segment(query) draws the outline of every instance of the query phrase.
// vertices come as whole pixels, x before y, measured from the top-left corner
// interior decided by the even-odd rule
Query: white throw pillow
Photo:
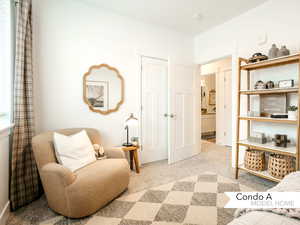
[[[58,162],[67,168],[69,168],[72,172],[78,169],[83,167],[92,162],[96,161],[95,153],[94,148],[85,130],[83,130],[76,134],[70,136],[66,136],[58,133],[54,133],[54,143],[55,151]]]

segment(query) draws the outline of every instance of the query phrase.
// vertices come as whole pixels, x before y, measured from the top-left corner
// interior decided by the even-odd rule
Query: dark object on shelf
[[[245,153],[244,164],[245,168],[249,169],[250,170],[259,171],[263,171],[265,166],[265,155],[263,151],[248,150],[247,149]]]
[[[202,114],[206,114],[207,112],[207,108],[201,108],[201,112]]]
[[[274,118],[288,118],[288,114],[272,113],[274,114],[270,114],[272,115],[269,117]]]
[[[268,57],[271,59],[278,57],[278,54],[279,50],[276,45],[277,44],[272,44],[272,46],[270,50],[269,49]]]
[[[255,87],[253,88],[258,89],[265,89],[265,85],[263,81],[260,80],[255,83]]]
[[[272,81],[268,81],[265,86],[267,90],[268,89],[271,89],[275,87],[274,82]]]
[[[274,142],[275,146],[279,147],[283,147],[286,148],[288,143],[290,143],[290,139],[289,141],[287,135],[283,134],[276,134],[274,139],[272,139]]]
[[[292,79],[288,80],[282,80],[278,82],[278,87],[281,88],[287,88],[294,87],[294,80]]]
[[[287,49],[285,45],[283,46],[282,46],[280,50],[278,52],[278,57],[281,57],[290,55],[290,50]]]
[[[264,55],[261,53],[254,53],[252,57],[248,59],[247,63],[253,63],[263,61],[268,59],[268,56]]]
[[[281,179],[285,177],[288,174],[295,171],[293,160],[291,157],[278,154],[272,154],[269,156],[268,169],[268,173],[272,176],[276,178]]]
[[[270,113],[266,112],[261,112],[260,115],[262,117],[270,117],[272,115]]]

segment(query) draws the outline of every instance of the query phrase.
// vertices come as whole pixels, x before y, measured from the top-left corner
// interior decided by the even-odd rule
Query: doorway
[[[214,73],[212,74],[203,74],[201,77],[201,139],[210,142],[215,143],[216,141],[216,74]]]
[[[228,146],[232,146],[232,88],[231,81],[232,72],[231,68],[232,62],[231,56],[220,60],[217,60],[207,64],[201,65],[201,140],[212,142],[221,145]]]
[[[200,139],[198,138],[200,134],[200,88],[200,74],[196,72],[198,68],[193,64],[184,64],[178,62],[150,57],[141,56],[141,149],[140,154],[142,164],[150,162],[168,159],[169,164],[192,157],[200,152]]]

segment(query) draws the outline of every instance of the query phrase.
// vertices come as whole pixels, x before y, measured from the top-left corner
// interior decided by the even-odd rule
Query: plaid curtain
[[[36,165],[31,146],[31,140],[34,134],[33,101],[33,81],[32,58],[32,36],[31,13],[32,4],[30,0],[21,0],[16,3],[16,46],[15,65],[14,88],[14,115],[13,115],[15,127],[14,128],[12,140],[11,173],[10,186],[10,195],[11,209],[15,210],[29,203],[38,198],[41,194],[42,190]]]

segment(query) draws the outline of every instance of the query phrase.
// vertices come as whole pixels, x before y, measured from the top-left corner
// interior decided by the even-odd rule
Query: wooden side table
[[[138,156],[138,152],[139,146],[132,146],[128,147],[122,146],[121,149],[125,152],[129,152],[130,160],[130,167],[132,171],[133,169],[133,160],[135,165],[135,166],[137,174],[138,173],[140,173],[139,162]]]

